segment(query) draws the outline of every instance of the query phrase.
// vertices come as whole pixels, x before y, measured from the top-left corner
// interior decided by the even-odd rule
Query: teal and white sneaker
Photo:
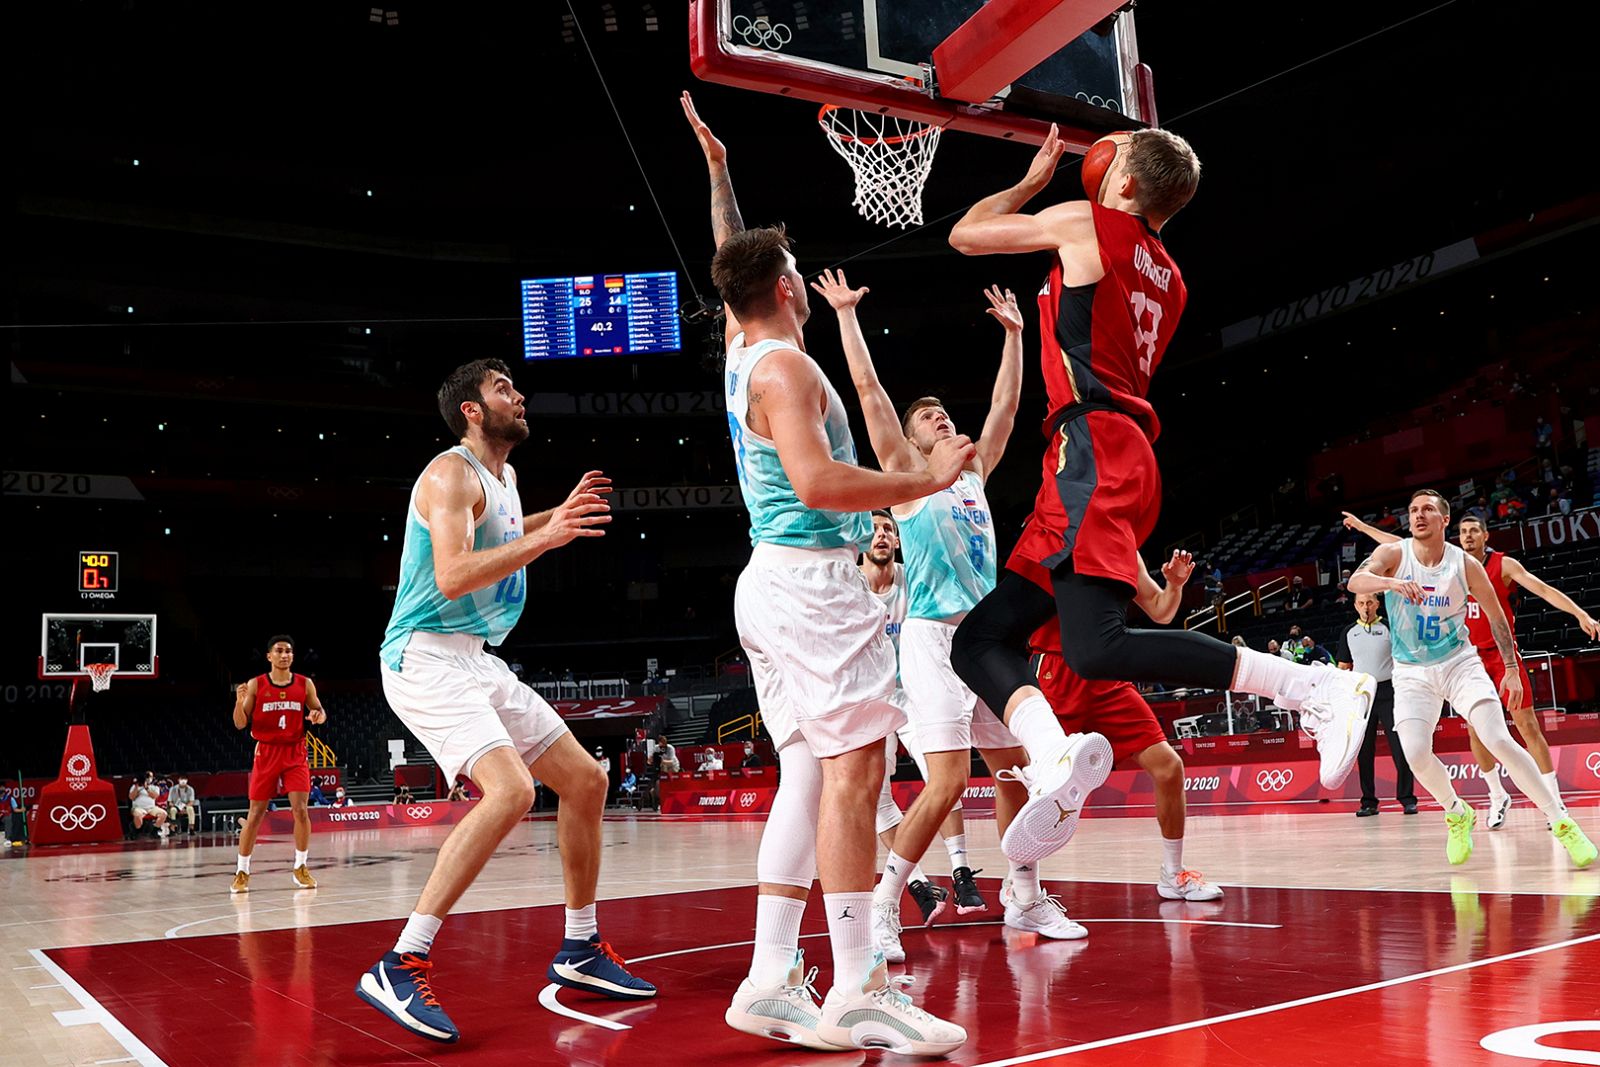
[[[841,1048],[884,1049],[903,1055],[944,1056],[962,1046],[967,1039],[967,1032],[959,1026],[938,1018],[915,1006],[910,996],[900,991],[914,982],[908,975],[889,979],[886,962],[881,954],[876,956],[866,980],[859,986],[836,982],[823,1002],[817,1033],[820,1038]]]
[[[797,951],[784,985],[769,989],[758,989],[747,976],[742,982],[725,1014],[726,1024],[738,1031],[819,1051],[839,1051],[843,1049],[824,1040],[816,1033],[821,1013],[814,982],[818,971],[815,967],[805,972],[803,952]]]

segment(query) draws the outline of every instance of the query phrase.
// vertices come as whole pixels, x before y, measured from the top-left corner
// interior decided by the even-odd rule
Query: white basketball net
[[[85,664],[83,668],[91,680],[93,691],[100,692],[108,689],[116,669],[115,663],[96,663],[94,664]]]
[[[831,146],[850,166],[855,178],[854,205],[865,219],[886,225],[904,227],[923,225],[922,197],[943,128],[931,124],[831,105],[819,112],[819,122]]]

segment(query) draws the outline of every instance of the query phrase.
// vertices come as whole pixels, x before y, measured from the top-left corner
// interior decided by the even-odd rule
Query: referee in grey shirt
[[[1379,812],[1375,780],[1375,759],[1378,727],[1382,724],[1396,772],[1396,797],[1407,815],[1418,812],[1413,775],[1406,761],[1401,744],[1394,731],[1391,640],[1388,625],[1378,617],[1378,597],[1374,594],[1360,594],[1354,599],[1358,620],[1340,635],[1337,658],[1340,669],[1353,669],[1370,674],[1378,681],[1364,742],[1357,758],[1363,795],[1357,817],[1375,816]]]

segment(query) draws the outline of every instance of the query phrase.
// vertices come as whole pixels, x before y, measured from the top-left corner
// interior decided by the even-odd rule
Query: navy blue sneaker
[[[649,999],[657,994],[654,986],[630,974],[625,968],[623,959],[595,933],[588,940],[564,939],[560,950],[547,970],[547,978],[556,984],[624,1000]]]
[[[356,988],[357,995],[406,1029],[432,1040],[445,1043],[456,1043],[460,1032],[442,1009],[431,989],[428,972],[434,967],[427,954],[400,953],[391,951],[362,976]]]

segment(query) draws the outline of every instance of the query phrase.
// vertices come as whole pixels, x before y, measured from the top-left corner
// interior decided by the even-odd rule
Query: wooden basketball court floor
[[[250,894],[230,898],[234,842],[208,838],[14,854],[0,862],[0,1059],[5,1065],[546,1064],[838,1065],[902,1061],[891,1053],[808,1053],[732,1032],[720,1016],[749,962],[759,821],[616,817],[607,818],[599,913],[602,936],[662,990],[655,1002],[625,1004],[547,988],[543,972],[560,936],[561,885],[553,820],[523,822],[447,922],[435,947],[435,988],[464,1034],[458,1046],[440,1046],[407,1034],[352,996],[356,979],[396,937],[448,828],[385,829],[314,837],[315,892],[291,889],[287,838],[262,839]],[[1081,942],[1041,942],[1000,925],[994,876],[1004,872],[991,821],[969,823],[968,838],[992,911],[967,922],[906,930],[907,972],[926,1007],[962,1023],[972,1036],[953,1064],[1355,1065],[1600,1063],[1600,869],[1574,871],[1535,810],[1520,803],[1501,832],[1478,831],[1476,855],[1460,869],[1447,866],[1439,811],[1356,820],[1346,809],[1190,820],[1185,859],[1227,889],[1220,903],[1162,902],[1151,885],[1161,855],[1152,818],[1091,818],[1043,873],[1091,937]],[[801,930],[809,960],[830,971],[825,924],[813,908]],[[1600,837],[1600,794],[1569,798],[1590,835]],[[926,866],[936,876],[949,873],[937,841]]]

